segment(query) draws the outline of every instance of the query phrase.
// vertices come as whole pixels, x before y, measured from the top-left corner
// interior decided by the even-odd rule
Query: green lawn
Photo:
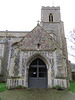
[[[0,83],[0,92],[6,91],[7,90],[6,87],[6,83]]]
[[[72,93],[75,93],[75,81],[74,81],[70,83],[70,88]]]

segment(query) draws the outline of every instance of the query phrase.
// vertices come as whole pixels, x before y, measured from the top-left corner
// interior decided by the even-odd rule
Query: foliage
[[[68,48],[69,50],[67,51],[71,51],[73,52],[69,52],[69,56],[73,57],[74,60],[75,58],[75,52],[74,54],[75,48],[75,29],[72,30],[72,32],[71,30],[67,36]],[[70,58],[70,60],[71,60],[71,59]]]
[[[1,96],[0,99],[1,100]]]
[[[66,89],[58,85],[57,84],[54,88],[53,86],[53,89],[59,90],[63,90]]]
[[[7,90],[6,87],[6,83],[0,83],[0,92],[6,91]]]
[[[69,90],[73,93],[75,93],[75,81],[71,81],[70,84],[70,89],[72,90]]]
[[[19,85],[15,88],[20,89],[24,88],[22,87],[24,86]]]
[[[19,85],[15,88],[20,89],[25,89],[27,88],[21,85]]]

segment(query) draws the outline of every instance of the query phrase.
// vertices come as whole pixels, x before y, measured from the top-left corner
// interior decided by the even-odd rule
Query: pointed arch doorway
[[[28,83],[29,87],[30,88],[47,88],[47,69],[46,65],[42,59],[38,58],[36,58],[36,59],[32,61],[29,67],[29,85]]]

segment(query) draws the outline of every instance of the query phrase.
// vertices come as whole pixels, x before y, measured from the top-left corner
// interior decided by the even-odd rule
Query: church
[[[34,29],[33,29],[30,31],[7,31],[9,30],[4,31],[0,31],[0,81],[5,82],[7,82],[7,88],[14,88],[20,85],[25,87],[32,88],[51,88],[58,85],[59,86],[66,88],[70,87],[69,86],[69,81],[71,80],[71,76],[70,61],[68,60],[67,45],[65,36],[64,31],[64,25],[62,21],[61,20],[60,8],[59,6],[55,7],[54,6],[50,7],[48,6],[46,7],[42,6],[41,11],[41,22],[38,22]]]

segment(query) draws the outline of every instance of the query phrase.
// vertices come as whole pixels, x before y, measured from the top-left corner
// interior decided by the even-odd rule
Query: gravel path
[[[64,91],[59,91],[51,89],[42,89],[38,90],[34,89],[23,89],[19,90],[15,89],[16,90],[10,90],[3,92],[0,93],[0,97],[3,98],[0,100],[75,100],[75,93],[68,92]]]

